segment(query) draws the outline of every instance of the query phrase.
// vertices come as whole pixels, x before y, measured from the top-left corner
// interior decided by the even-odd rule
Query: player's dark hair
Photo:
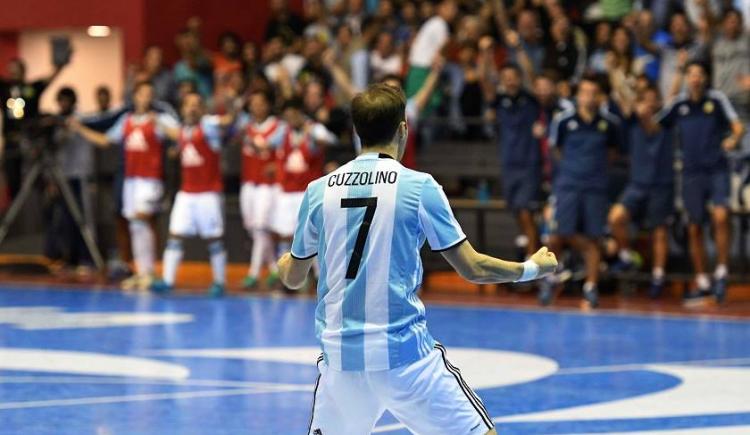
[[[256,95],[259,95],[263,97],[269,105],[273,105],[273,96],[270,91],[267,90],[262,88],[256,88],[250,91],[250,97],[252,97]]]
[[[303,111],[304,109],[304,103],[302,99],[298,97],[293,97],[284,101],[282,105],[282,111],[289,109]]]
[[[691,68],[696,66],[700,68],[702,72],[706,77],[707,81],[711,79],[710,75],[711,73],[709,66],[705,63],[701,61],[697,60],[691,60],[686,63],[684,68],[685,74]]]
[[[153,85],[150,81],[146,80],[142,80],[135,83],[133,88],[133,92],[134,94],[138,92],[142,87],[146,86],[153,87]]]
[[[727,9],[724,13],[723,18],[722,16],[722,21],[727,19],[730,15],[735,15],[741,23],[743,20],[743,16],[741,11],[736,8],[731,8]]]
[[[402,90],[382,83],[370,85],[365,92],[356,95],[351,104],[351,115],[355,129],[361,140],[363,147],[370,147],[390,143],[396,132],[401,122],[405,122],[405,114],[406,98]]]
[[[513,71],[520,76],[522,76],[523,75],[521,67],[517,64],[513,62],[508,62],[504,64],[503,64],[501,68],[500,69],[501,72],[505,70],[511,70]]]
[[[65,87],[61,87],[58,91],[56,95],[57,100],[63,99],[68,99],[74,106],[77,102],[77,95],[74,89],[70,87],[66,86]]]

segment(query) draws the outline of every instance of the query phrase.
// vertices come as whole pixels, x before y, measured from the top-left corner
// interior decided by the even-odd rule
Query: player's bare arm
[[[523,263],[502,260],[477,252],[468,241],[442,253],[444,257],[459,274],[463,278],[474,283],[482,284],[501,283],[524,281],[541,278],[554,272],[557,267],[557,260],[554,254],[545,247],[536,252],[527,262]]]
[[[737,146],[745,133],[745,127],[741,121],[737,120],[732,122],[730,126],[731,128],[731,134],[727,137],[726,137],[722,143],[723,150],[729,151],[734,150]]]
[[[279,277],[283,284],[290,289],[298,289],[304,286],[308,274],[313,262],[313,258],[305,259],[299,259],[295,258],[289,253],[285,253],[278,261]]]

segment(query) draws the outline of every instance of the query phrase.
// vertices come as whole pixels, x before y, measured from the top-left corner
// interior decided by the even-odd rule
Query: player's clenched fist
[[[557,268],[558,263],[555,255],[553,252],[549,251],[547,247],[543,247],[531,256],[530,260],[536,263],[539,267],[539,272],[537,277],[541,278],[554,272]]]

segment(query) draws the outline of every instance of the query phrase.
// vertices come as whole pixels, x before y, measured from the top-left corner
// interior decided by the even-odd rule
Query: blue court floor
[[[305,434],[308,425],[317,351],[313,328],[313,300],[236,297],[214,300],[198,296],[140,297],[112,292],[0,288],[0,434],[93,434],[98,435],[183,434]],[[428,322],[433,334],[448,347],[448,356],[479,393],[503,434],[649,433],[658,434],[750,434],[750,321],[687,317],[455,307],[428,305]],[[409,433],[389,415],[384,416],[375,433],[402,434]]]

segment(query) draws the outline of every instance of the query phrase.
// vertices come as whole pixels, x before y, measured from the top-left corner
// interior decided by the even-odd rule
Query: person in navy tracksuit
[[[661,105],[661,98],[657,87],[651,86],[639,94],[634,103],[627,102],[625,109],[624,136],[629,155],[630,170],[626,187],[618,202],[610,210],[609,223],[612,234],[619,247],[618,262],[621,270],[630,270],[635,266],[637,254],[630,250],[629,225],[632,221],[643,228],[651,230],[653,251],[652,277],[650,295],[656,297],[661,294],[664,286],[665,267],[668,254],[668,238],[667,227],[674,213],[674,151],[672,130],[664,128],[654,119]]]
[[[521,232],[526,238],[526,255],[531,256],[539,247],[539,236],[533,214],[540,209],[541,191],[543,178],[541,149],[539,141],[533,132],[534,126],[538,119],[541,108],[536,98],[522,87],[522,73],[518,66],[508,63],[499,71],[503,91],[496,94],[493,103],[498,131],[498,144],[501,160],[503,194],[509,208],[515,214]]]
[[[555,117],[551,126],[549,142],[560,160],[554,182],[552,201],[553,213],[549,246],[558,256],[564,242],[570,242],[583,254],[586,268],[586,277],[583,289],[585,303],[592,308],[598,305],[598,283],[601,254],[599,242],[605,232],[608,208],[608,162],[619,147],[620,137],[618,121],[608,112],[600,108],[602,97],[602,87],[597,77],[585,76],[578,84],[574,110],[566,110]],[[555,277],[544,281],[540,287],[539,300],[543,305],[550,304]]]
[[[736,148],[744,133],[744,128],[730,102],[722,92],[708,88],[708,74],[705,66],[698,62],[690,62],[685,68],[686,91],[679,96],[659,114],[658,119],[663,126],[673,128],[682,151],[682,197],[689,222],[688,232],[691,258],[696,276],[696,289],[686,294],[686,303],[699,302],[713,294],[719,302],[723,302],[726,296],[730,239],[729,205],[730,175],[725,152]],[[717,265],[715,270],[713,292],[706,270],[706,262],[702,226],[709,217],[713,225],[717,256]]]

